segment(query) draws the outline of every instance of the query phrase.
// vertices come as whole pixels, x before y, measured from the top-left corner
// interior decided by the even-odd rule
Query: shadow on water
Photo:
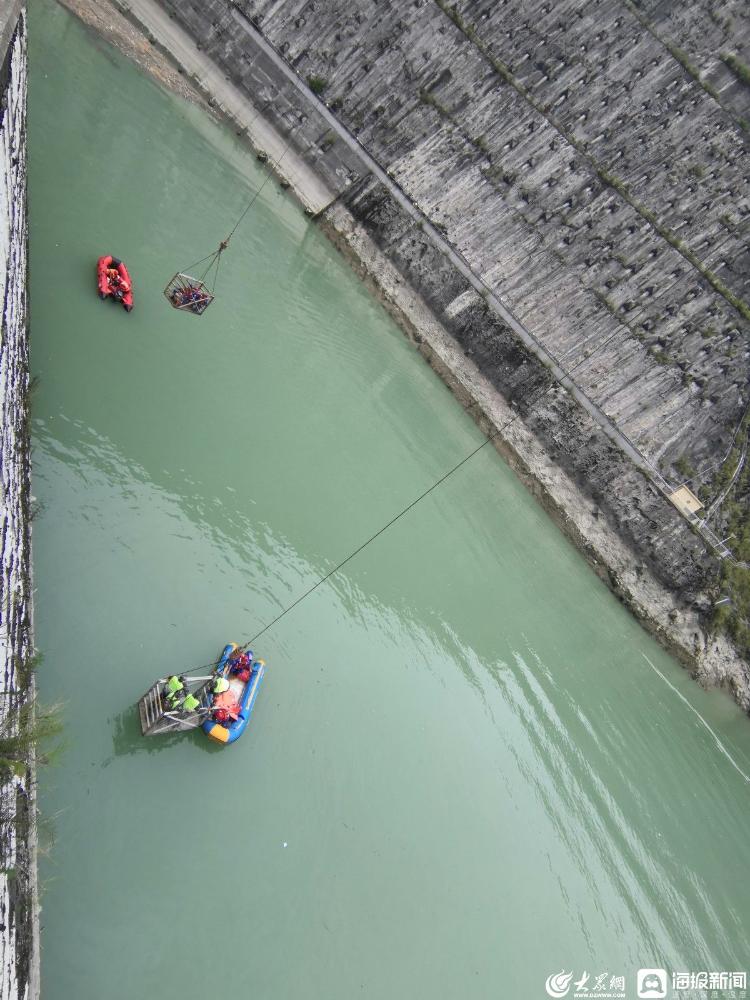
[[[185,737],[193,735],[189,733],[176,733],[153,737],[144,736],[141,731],[140,721],[137,704],[112,717],[113,735],[113,751],[115,757],[142,752],[155,753],[184,741]]]
[[[140,720],[137,706],[133,706],[111,718],[113,733],[113,757],[108,759],[102,766],[106,766],[116,757],[145,752],[153,754],[180,744],[191,743],[201,750],[211,753],[221,752],[225,747],[212,741],[199,729],[191,731],[155,736],[145,736],[141,734]]]

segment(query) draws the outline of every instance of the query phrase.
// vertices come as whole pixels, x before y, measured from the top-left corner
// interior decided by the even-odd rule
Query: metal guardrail
[[[690,522],[713,549],[716,556],[721,559],[728,558],[734,560],[734,556],[732,552],[726,545],[724,540],[719,538],[717,534],[702,520],[696,516],[694,521],[688,518]]]

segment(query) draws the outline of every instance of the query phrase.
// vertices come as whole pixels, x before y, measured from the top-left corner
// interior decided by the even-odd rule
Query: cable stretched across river
[[[483,442],[466,455],[368,538],[285,608],[275,617],[239,647],[245,650],[328,580],[405,515],[487,446],[503,434],[521,416],[517,409],[508,420],[489,434]],[[527,410],[559,383],[555,378],[545,384],[526,401]],[[592,355],[581,359],[567,371],[569,375],[585,362],[589,361]],[[190,668],[186,673],[214,667],[215,662],[198,667]],[[522,382],[516,389],[516,396],[523,387]],[[536,372],[531,372],[529,379],[536,377]],[[515,406],[515,402],[511,400],[510,405]]]
[[[238,648],[246,650],[260,637],[315,591],[420,502],[507,429],[520,414],[516,413],[500,428],[495,431],[437,480],[381,527],[284,609],[272,620]],[[210,663],[186,669],[183,673],[190,673],[215,667],[215,661]],[[546,386],[544,392],[548,391],[551,386]]]
[[[180,269],[169,282],[164,290],[167,297],[174,304],[175,287],[179,291],[186,288],[192,291],[192,283],[197,282],[197,287],[203,289],[205,305],[201,312],[213,301],[223,252],[228,249],[232,237],[258,198],[289,149],[292,139],[292,131],[279,157],[267,168],[266,175],[226,238],[221,241],[217,249],[207,256]],[[207,262],[205,269],[193,279],[188,273]],[[186,307],[187,303],[177,301],[177,307]],[[207,277],[213,269],[213,278]]]

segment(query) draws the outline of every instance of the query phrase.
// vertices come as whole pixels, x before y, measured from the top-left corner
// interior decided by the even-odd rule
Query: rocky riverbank
[[[744,367],[722,384],[720,354],[742,345],[744,278],[735,250],[728,284],[703,261],[691,259],[692,228],[674,245],[674,206],[646,205],[632,151],[623,177],[612,172],[617,149],[600,158],[589,135],[578,136],[553,114],[556,105],[528,92],[586,63],[567,54],[555,73],[530,77],[492,54],[495,35],[439,5],[419,4],[407,15],[393,3],[374,26],[356,3],[343,20],[332,10],[307,17],[309,5],[289,2],[266,11],[263,4],[118,1],[131,32],[111,31],[107,4],[63,0],[140,61],[145,43],[177,71],[180,88],[191,78],[197,94],[257,148],[267,152],[279,173],[355,265],[439,375],[494,439],[495,444],[608,585],[703,683],[726,687],[745,710],[750,709],[750,671],[728,642],[707,632],[717,560],[650,479],[690,448],[695,461],[724,446],[745,397]],[[741,173],[743,138],[736,118],[737,86],[722,76],[726,107],[698,85],[664,45],[639,26],[640,59],[661,59],[649,86],[697,103],[719,144],[722,175],[735,192],[738,220],[747,203]],[[564,358],[566,371],[575,373],[571,392],[553,382],[548,358]],[[606,83],[613,71],[605,58],[589,102],[609,100]],[[688,304],[700,345],[678,337]],[[614,442],[617,433],[645,459],[641,468]],[[523,324],[495,307],[496,294],[519,311]],[[667,365],[659,336],[684,352]],[[652,121],[641,138],[648,144],[661,127]],[[700,333],[711,317],[720,327],[713,336]],[[634,305],[620,308],[628,284]],[[166,72],[150,70],[167,86],[173,86]],[[633,13],[625,28],[632,34],[639,19]],[[477,108],[468,97],[482,83]],[[673,112],[671,95],[663,111],[665,122]],[[727,254],[734,235],[718,240]],[[669,141],[686,142],[681,129]]]

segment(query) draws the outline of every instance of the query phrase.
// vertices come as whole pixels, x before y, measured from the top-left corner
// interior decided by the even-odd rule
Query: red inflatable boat
[[[122,304],[126,311],[130,312],[133,307],[133,300],[132,285],[129,273],[124,263],[111,255],[99,257],[97,267],[97,273],[99,296],[103,300],[109,297]]]

